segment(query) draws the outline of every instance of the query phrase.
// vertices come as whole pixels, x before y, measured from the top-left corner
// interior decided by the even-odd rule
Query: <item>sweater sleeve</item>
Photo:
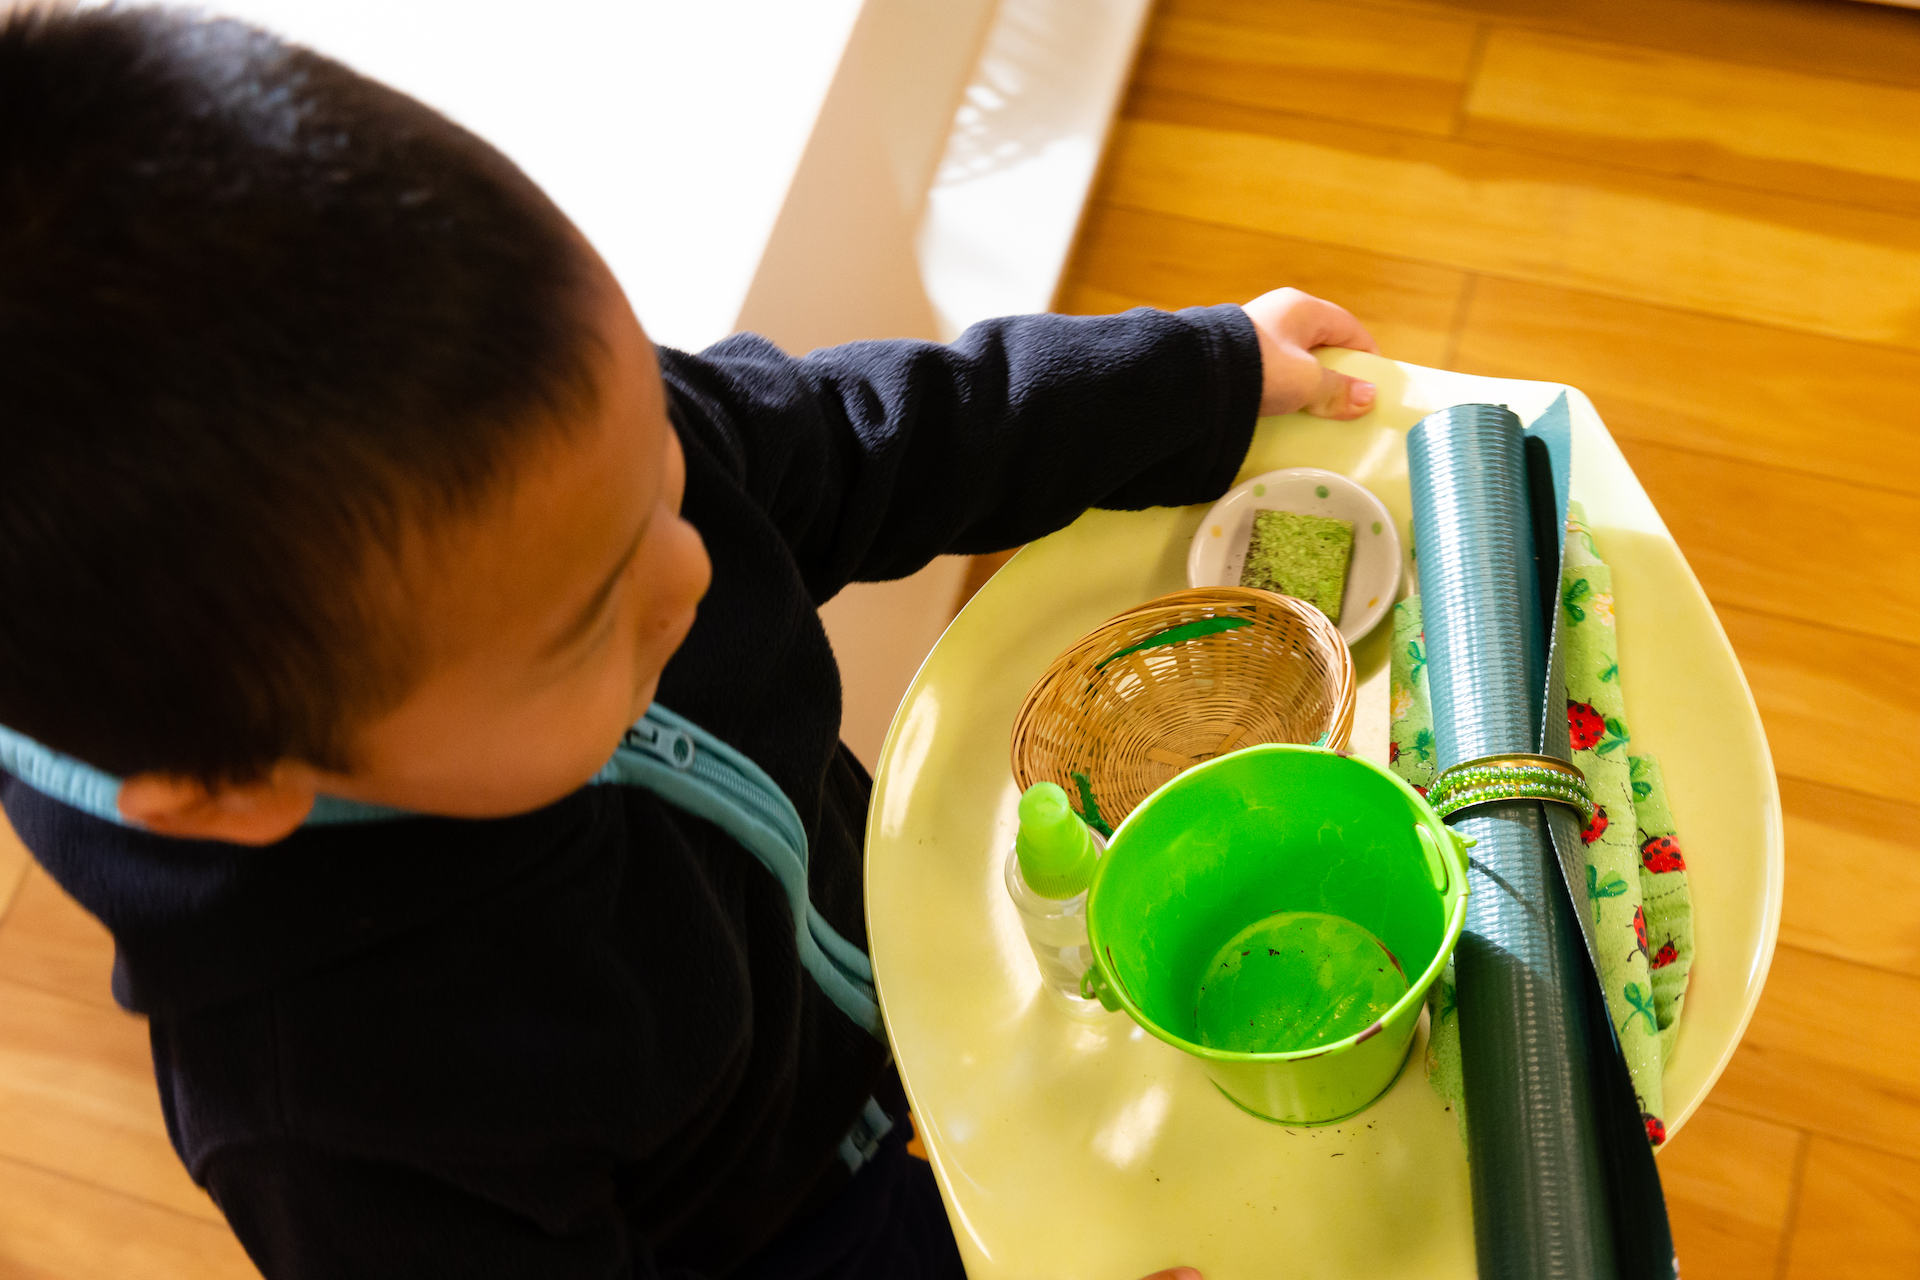
[[[977,323],[951,345],[912,341],[858,342],[794,358],[752,335],[731,338],[696,356],[662,351],[662,366],[682,428],[711,441],[783,534],[817,603],[848,582],[904,577],[941,553],[976,553],[1012,547],[1063,527],[1091,506],[1132,509],[1212,500],[1230,484],[1250,443],[1261,390],[1261,360],[1253,325],[1237,305],[1170,312],[1143,309],[1105,317],[1027,316]]]
[[[646,1242],[632,1238],[609,1193],[600,1211],[542,1222],[502,1207],[474,1189],[457,1187],[420,1171],[389,1162],[341,1154],[293,1140],[254,1141],[223,1149],[202,1171],[206,1185],[265,1280],[418,1280],[423,1277],[458,1277],[462,1280],[700,1280],[693,1272],[659,1269]]]

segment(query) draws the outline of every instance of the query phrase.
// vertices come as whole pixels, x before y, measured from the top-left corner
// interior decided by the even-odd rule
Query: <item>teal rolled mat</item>
[[[1476,1247],[1480,1280],[1671,1280],[1677,1271],[1656,1168],[1597,980],[1580,903],[1568,890],[1567,868],[1583,869],[1578,822],[1569,808],[1532,799],[1478,805],[1453,815],[1449,823],[1471,840],[1469,918],[1454,957]],[[1544,713],[1564,701],[1552,624],[1558,612],[1543,607],[1541,582],[1557,583],[1566,486],[1562,435],[1559,481],[1543,440],[1530,441],[1518,418],[1503,406],[1464,404],[1427,416],[1408,435],[1408,456],[1437,769],[1500,753],[1536,753],[1569,758],[1565,717]]]

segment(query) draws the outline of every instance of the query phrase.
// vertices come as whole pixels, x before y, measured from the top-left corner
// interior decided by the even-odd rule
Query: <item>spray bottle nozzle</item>
[[[1019,828],[1015,846],[1022,876],[1037,895],[1058,900],[1071,898],[1088,888],[1099,853],[1085,822],[1072,810],[1065,791],[1053,782],[1034,783],[1023,795],[1018,806]]]

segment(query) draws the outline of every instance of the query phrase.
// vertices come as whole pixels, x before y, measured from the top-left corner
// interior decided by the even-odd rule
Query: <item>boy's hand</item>
[[[1194,1269],[1187,1267],[1178,1267],[1161,1271],[1145,1278],[1145,1280],[1203,1280],[1201,1273]]]
[[[1364,327],[1345,309],[1290,287],[1264,294],[1243,306],[1257,331],[1263,365],[1262,416],[1294,412],[1302,409],[1316,416],[1344,420],[1360,417],[1372,407],[1376,396],[1375,385],[1322,367],[1310,353],[1313,348],[1331,345],[1378,354],[1378,346]]]

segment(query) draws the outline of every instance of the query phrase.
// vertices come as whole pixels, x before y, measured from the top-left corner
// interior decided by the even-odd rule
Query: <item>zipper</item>
[[[679,771],[691,773],[700,780],[720,787],[741,807],[785,837],[798,856],[803,868],[808,865],[803,828],[790,804],[776,805],[763,790],[728,761],[716,758],[717,752],[702,749],[692,735],[680,729],[643,720],[627,733],[627,744]],[[642,729],[650,732],[643,738]]]

